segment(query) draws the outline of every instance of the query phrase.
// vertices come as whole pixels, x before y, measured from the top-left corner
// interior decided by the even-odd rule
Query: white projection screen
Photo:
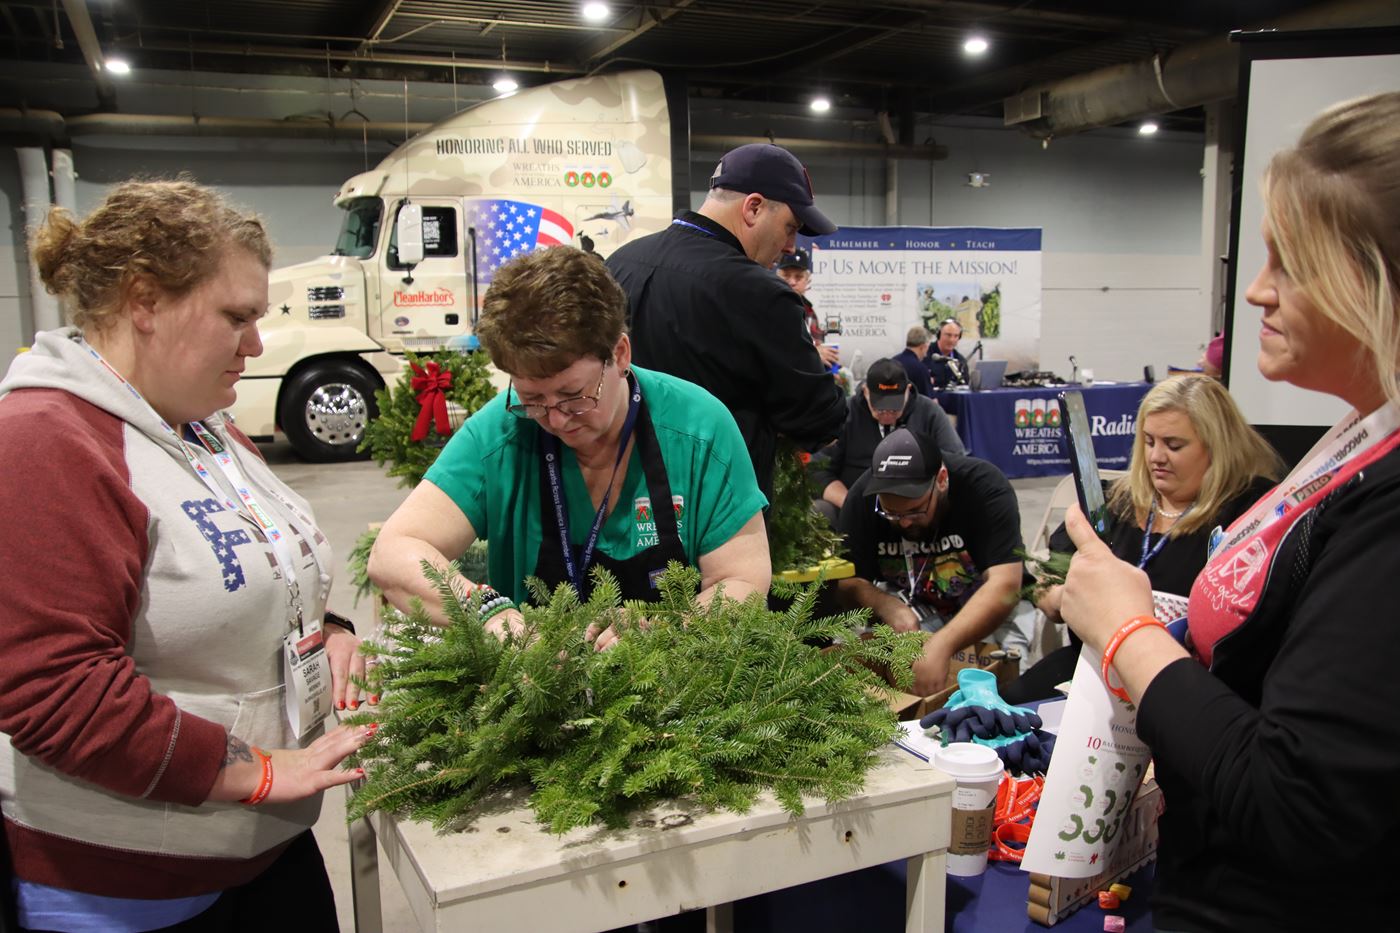
[[[1260,33],[1241,36],[1242,52],[1239,121],[1241,129],[1231,230],[1230,283],[1225,328],[1227,336],[1226,382],[1248,421],[1258,427],[1291,463],[1300,457],[1324,430],[1342,417],[1348,407],[1336,398],[1264,380],[1256,366],[1261,311],[1245,302],[1244,292],[1264,262],[1265,253],[1260,233],[1263,210],[1259,183],[1274,152],[1292,145],[1312,118],[1331,104],[1375,92],[1400,89],[1400,30],[1387,28],[1306,33]]]

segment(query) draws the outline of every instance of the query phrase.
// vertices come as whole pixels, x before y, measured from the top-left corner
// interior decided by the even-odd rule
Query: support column
[[[52,172],[53,200],[56,205],[76,213],[75,172],[72,151],[67,149],[54,149],[51,156]]]
[[[1226,265],[1229,253],[1230,221],[1235,154],[1234,135],[1235,109],[1232,101],[1220,101],[1205,105],[1206,117],[1205,145],[1202,172],[1202,221],[1200,277],[1201,293],[1208,309],[1208,336],[1223,327],[1225,299],[1228,279]]]
[[[897,226],[899,213],[898,170],[898,160],[888,157],[885,162],[886,168],[885,219],[885,226]]]
[[[25,233],[24,244],[16,246],[24,252],[29,273],[30,295],[30,317],[28,322],[20,321],[26,343],[31,341],[35,332],[57,328],[62,322],[57,300],[46,291],[41,281],[37,267],[28,256],[28,240],[46,217],[51,204],[48,164],[44,149],[36,147],[21,147],[16,149],[21,176]]]

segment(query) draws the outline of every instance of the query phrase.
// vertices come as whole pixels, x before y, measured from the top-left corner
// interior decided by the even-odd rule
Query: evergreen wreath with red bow
[[[410,487],[417,485],[461,422],[478,410],[497,393],[490,380],[486,353],[443,350],[425,354],[407,353],[407,365],[395,385],[375,392],[380,414],[367,428],[359,450],[366,451],[381,465],[390,464],[387,474],[400,478],[400,485]]]

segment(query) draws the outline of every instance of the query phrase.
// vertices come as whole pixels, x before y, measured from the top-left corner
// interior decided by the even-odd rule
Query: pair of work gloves
[[[938,728],[945,742],[972,742],[992,748],[1011,773],[1027,774],[1044,773],[1048,769],[1054,742],[1054,735],[1039,731],[1042,725],[1041,717],[1033,711],[1005,703],[997,692],[995,675],[988,671],[969,668],[958,673],[959,689],[951,695],[945,706],[923,717],[919,724],[926,730]]]

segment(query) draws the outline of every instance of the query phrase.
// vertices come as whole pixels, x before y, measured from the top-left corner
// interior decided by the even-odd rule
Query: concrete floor
[[[279,476],[311,503],[319,526],[333,547],[339,567],[330,598],[329,607],[359,624],[369,622],[371,614],[368,604],[354,605],[354,593],[343,561],[369,523],[385,519],[408,493],[372,462],[321,465],[300,463],[284,440],[261,446],[264,454]],[[354,931],[343,790],[336,789],[327,793],[321,816],[314,830],[324,855],[336,898],[341,930]],[[385,864],[381,863],[380,883],[384,933],[413,933],[419,929],[397,881]],[[1040,522],[1059,477],[1012,481],[1018,496],[1024,536],[1029,537]]]

